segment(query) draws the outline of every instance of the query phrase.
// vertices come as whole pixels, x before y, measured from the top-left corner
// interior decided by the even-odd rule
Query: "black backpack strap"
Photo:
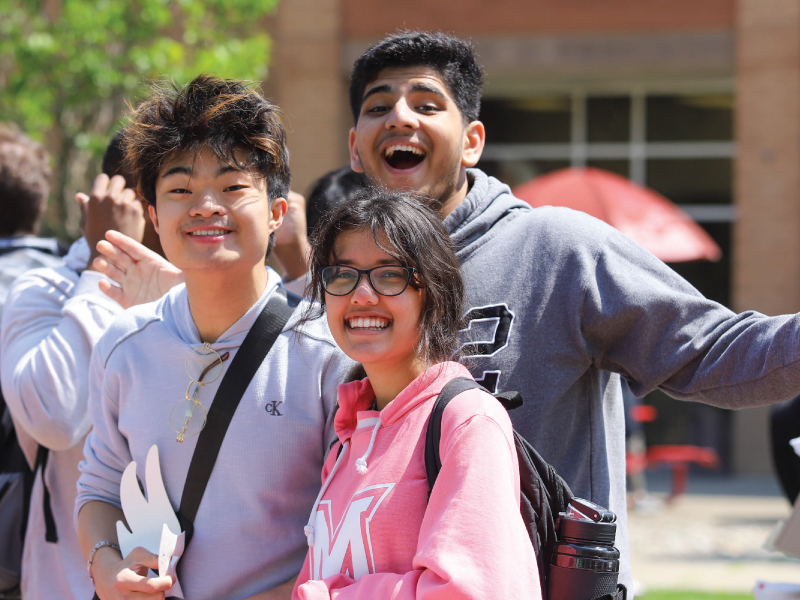
[[[470,389],[478,388],[487,391],[471,378],[454,378],[444,386],[436,400],[429,418],[426,434],[425,457],[425,465],[429,486],[429,497],[441,468],[441,459],[439,450],[441,435],[441,423],[444,410],[451,400],[461,393]]]
[[[521,394],[517,391],[508,391],[494,394],[495,398],[500,402],[507,411],[521,407],[523,404],[523,400]]]
[[[627,596],[627,590],[625,586],[619,583],[615,592],[598,597],[593,600],[626,600]]]
[[[51,496],[45,480],[45,471],[49,454],[49,449],[41,445],[38,446],[34,473],[40,473],[43,490],[43,511],[45,523],[45,538],[48,543],[58,543],[58,538],[56,526],[51,506]]]
[[[22,515],[21,532],[23,540],[26,532],[31,494],[35,476],[40,472],[43,489],[43,511],[45,522],[45,538],[47,542],[54,543],[58,542],[57,530],[51,506],[50,494],[45,479],[45,470],[49,453],[49,449],[41,445],[37,446],[37,453],[33,469],[29,472],[26,460],[18,444],[16,434],[11,416],[4,398],[0,391],[0,449],[6,453],[18,455],[17,459],[12,459],[8,456],[3,457],[8,460],[16,460],[17,465],[6,465],[24,473],[24,511]]]
[[[186,535],[185,544],[189,543],[193,533],[193,524],[227,430],[240,401],[250,382],[299,303],[301,299],[278,286],[251,328],[223,378],[208,412],[206,425],[200,433],[189,468],[177,517]]]

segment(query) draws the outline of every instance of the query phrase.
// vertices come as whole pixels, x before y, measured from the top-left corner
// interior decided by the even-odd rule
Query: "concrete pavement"
[[[729,477],[690,476],[688,491],[671,505],[664,505],[651,511],[629,513],[633,574],[636,581],[646,589],[658,589],[750,592],[758,579],[800,583],[800,560],[764,550],[763,545],[779,520],[790,515],[790,506],[781,494],[773,477]],[[648,474],[648,487],[657,498],[665,498],[669,483],[666,473]]]

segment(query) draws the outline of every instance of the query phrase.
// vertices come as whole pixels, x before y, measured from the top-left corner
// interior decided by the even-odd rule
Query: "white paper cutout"
[[[177,579],[176,565],[184,550],[185,542],[185,535],[183,532],[177,536],[170,531],[168,526],[164,523],[159,550],[159,576],[170,575],[174,578],[175,582],[167,594],[179,598],[184,598],[180,584]]]
[[[796,454],[800,455],[800,437],[790,440],[790,444],[793,448]]]
[[[167,592],[167,596],[183,598],[182,590],[176,576],[175,566],[183,552],[185,544],[185,533],[181,531],[180,524],[167,495],[161,473],[157,446],[153,445],[148,452],[145,467],[145,487],[147,491],[147,499],[142,493],[136,475],[136,462],[132,461],[124,470],[120,485],[120,498],[122,507],[130,532],[121,521],[117,521],[117,531],[121,554],[125,557],[136,547],[142,547],[159,556],[159,577],[168,574],[176,578],[172,588]]]

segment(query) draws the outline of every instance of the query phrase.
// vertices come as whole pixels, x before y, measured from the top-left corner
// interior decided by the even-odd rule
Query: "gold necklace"
[[[207,417],[207,411],[198,399],[200,387],[216,382],[222,371],[222,363],[230,356],[228,351],[221,355],[212,348],[209,343],[204,343],[203,346],[192,351],[187,358],[185,364],[185,371],[190,380],[184,399],[179,401],[172,407],[169,417],[170,425],[177,434],[176,442],[182,443],[186,437],[198,435],[206,425]],[[197,361],[211,356],[214,360],[208,365],[204,367],[199,376],[195,379],[190,371],[190,361]],[[208,380],[204,379],[209,373],[213,373],[212,378]],[[181,424],[176,427],[176,422]],[[194,390],[190,393],[194,385]]]

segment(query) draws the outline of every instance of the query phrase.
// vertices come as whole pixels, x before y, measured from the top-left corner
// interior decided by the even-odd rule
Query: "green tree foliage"
[[[127,102],[135,103],[146,91],[149,82],[166,78],[182,84],[201,72],[261,82],[266,76],[271,41],[263,26],[265,16],[275,8],[278,0],[0,0],[0,121],[14,121],[26,132],[44,142],[54,159],[54,188],[44,228],[50,233],[75,238],[78,218],[73,199],[76,190],[86,190],[99,167],[99,160],[110,137],[121,125]]]

